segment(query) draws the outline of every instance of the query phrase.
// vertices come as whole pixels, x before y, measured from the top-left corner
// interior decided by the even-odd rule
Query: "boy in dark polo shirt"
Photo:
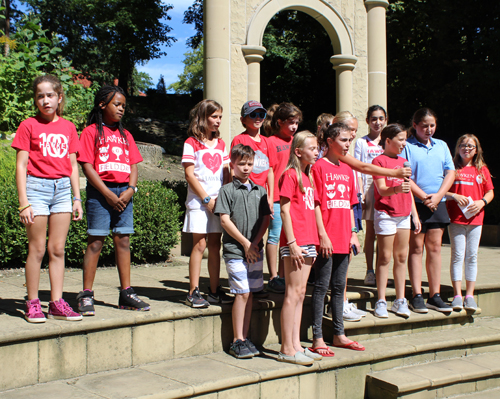
[[[221,223],[224,230],[223,237],[223,255],[228,273],[231,293],[235,294],[235,299],[232,311],[233,330],[234,338],[230,348],[230,353],[237,358],[250,358],[260,353],[252,342],[247,338],[252,310],[252,292],[257,292],[263,289],[263,237],[269,224],[271,211],[269,207],[266,190],[262,187],[255,184],[248,178],[252,171],[255,153],[251,147],[237,143],[231,150],[231,168],[234,173],[233,182],[225,185],[220,190],[214,213],[220,215]]]

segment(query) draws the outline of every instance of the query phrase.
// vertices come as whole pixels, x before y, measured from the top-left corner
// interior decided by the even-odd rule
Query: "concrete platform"
[[[32,384],[41,393],[47,384],[55,384],[63,397],[79,397],[81,386],[73,382],[62,383],[55,380],[92,378],[121,369],[133,381],[133,370],[161,362],[173,369],[188,359],[198,359],[192,368],[203,367],[205,356],[222,356],[225,362],[236,360],[224,353],[232,338],[231,305],[213,306],[207,309],[192,309],[183,304],[189,286],[187,262],[188,258],[177,255],[170,264],[132,267],[132,284],[138,294],[151,304],[151,312],[132,312],[117,309],[118,293],[118,277],[115,268],[98,269],[95,286],[96,315],[77,322],[50,320],[43,324],[29,324],[24,319],[24,277],[22,273],[7,277],[0,273],[0,358],[8,359],[0,374],[0,398],[7,394],[28,397],[29,388],[21,388]],[[338,353],[334,362],[322,362],[318,368],[287,368],[281,374],[282,364],[275,361],[272,354],[278,347],[280,332],[279,321],[282,295],[272,294],[265,300],[255,301],[250,335],[253,341],[271,352],[263,359],[252,359],[253,363],[264,361],[274,378],[254,377],[226,378],[223,369],[220,374],[225,382],[220,386],[213,385],[218,377],[212,378],[208,388],[200,388],[195,381],[166,385],[158,392],[151,393],[152,397],[187,397],[217,391],[221,397],[243,385],[255,393],[258,386],[259,397],[266,397],[264,385],[291,387],[285,382],[291,379],[298,384],[297,397],[333,397],[329,396],[309,396],[301,389],[306,383],[302,374],[316,374],[306,378],[318,384],[325,373],[342,374],[337,368],[357,368],[356,378],[363,378],[361,387],[364,392],[364,376],[371,371],[401,366],[413,358],[434,361],[445,353],[458,354],[471,352],[473,347],[495,352],[500,344],[499,328],[490,326],[486,329],[477,321],[495,323],[500,313],[500,271],[497,266],[500,253],[498,248],[480,248],[476,302],[482,309],[473,315],[463,311],[445,315],[431,310],[428,315],[413,314],[408,320],[393,316],[385,320],[377,319],[370,315],[360,323],[346,323],[347,335],[362,342],[368,349],[364,352],[349,351],[344,363]],[[362,253],[350,264],[348,295],[361,308],[370,310],[376,298],[376,288],[363,287],[365,265]],[[76,305],[75,296],[81,288],[81,272],[77,270],[66,271],[64,297],[72,306]],[[442,297],[451,292],[449,281],[449,247],[443,246]],[[48,273],[41,273],[40,296],[45,311],[49,296]],[[338,398],[364,397],[360,390],[351,392],[338,381],[334,387]],[[400,349],[394,347],[394,339],[404,339],[410,336],[416,339]],[[200,285],[202,290],[208,286],[208,274],[204,260]],[[309,339],[308,312],[304,312],[303,340]],[[225,268],[221,268],[222,285],[227,287]],[[95,397],[125,397],[102,392]],[[394,290],[388,289],[388,301],[394,298]],[[87,398],[95,394],[84,389]],[[431,334],[434,338],[425,338],[422,334]],[[162,376],[178,383],[179,379]],[[70,394],[66,385],[75,388]],[[142,397],[134,393],[131,397]]]

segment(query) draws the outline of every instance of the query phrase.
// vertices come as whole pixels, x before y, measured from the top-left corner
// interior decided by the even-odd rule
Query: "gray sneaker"
[[[407,318],[411,315],[406,298],[401,298],[403,299],[398,299],[394,301],[391,310],[393,312],[400,316]]]
[[[314,359],[311,358],[299,351],[297,351],[294,356],[286,355],[280,352],[277,359],[278,361],[301,365],[311,365],[314,363]]]
[[[466,297],[464,301],[464,308],[467,310],[477,310],[477,305],[473,297]]]
[[[381,299],[377,301],[375,305],[374,315],[375,317],[384,318],[388,318],[387,306],[387,302],[385,300]]]
[[[348,303],[349,308],[350,306],[350,311],[362,317],[366,317],[367,313],[368,312],[358,309],[356,304],[352,303]]]
[[[237,340],[231,344],[229,352],[232,355],[236,358],[241,359],[245,359],[252,358],[254,355],[248,347],[244,341],[237,339],[239,340]]]
[[[304,355],[305,355],[310,358],[317,361],[322,360],[323,356],[317,353],[311,351],[307,348],[305,348]]]
[[[459,311],[463,309],[462,299],[463,300],[462,296],[455,296],[452,301],[451,306],[454,309],[452,310]]]
[[[254,356],[256,356],[260,355],[260,352],[249,338],[246,338],[246,340],[244,342],[247,347]]]
[[[353,312],[350,308],[351,307],[344,306],[343,316],[343,320],[346,321],[352,322],[356,322],[361,320],[362,316],[359,315]]]
[[[364,285],[369,286],[376,286],[376,279],[374,271],[370,270],[371,271],[367,271],[366,274],[364,281]]]

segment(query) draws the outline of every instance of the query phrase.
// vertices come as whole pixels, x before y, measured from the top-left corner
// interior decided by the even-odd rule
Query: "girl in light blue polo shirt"
[[[445,195],[453,183],[455,176],[455,170],[451,154],[447,145],[444,141],[433,138],[437,124],[436,114],[428,108],[423,108],[415,112],[412,119],[412,126],[409,130],[410,137],[401,156],[409,161],[412,169],[411,185],[422,227],[420,234],[411,234],[408,265],[413,292],[413,297],[410,302],[410,306],[415,313],[428,313],[428,308],[444,312],[451,312],[452,308],[443,302],[440,296],[441,254],[442,237],[444,230],[450,222],[445,204]],[[422,295],[421,283],[423,250],[425,244],[426,254],[426,268],[429,285],[429,299],[425,305]]]

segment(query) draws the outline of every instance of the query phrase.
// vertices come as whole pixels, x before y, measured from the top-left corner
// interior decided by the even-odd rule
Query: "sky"
[[[158,82],[161,74],[164,76],[165,83],[167,87],[178,80],[178,75],[182,73],[185,65],[181,62],[185,59],[184,54],[191,49],[186,46],[186,41],[189,37],[193,36],[195,32],[193,24],[183,24],[182,21],[184,16],[184,12],[193,4],[193,0],[165,0],[163,4],[171,4],[174,8],[167,13],[171,17],[171,21],[164,21],[173,29],[169,34],[178,40],[171,46],[162,48],[168,54],[160,58],[151,60],[144,65],[137,65],[138,71],[148,73],[152,78],[155,87]]]

